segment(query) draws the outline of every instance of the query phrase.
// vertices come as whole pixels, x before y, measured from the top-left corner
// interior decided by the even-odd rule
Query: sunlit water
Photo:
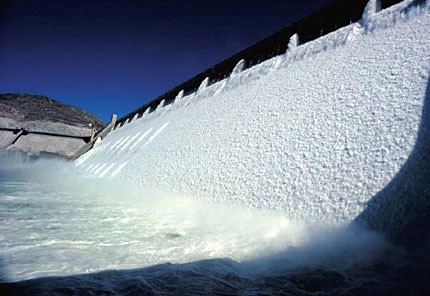
[[[140,267],[166,262],[180,263],[201,259],[227,257],[237,260],[244,260],[265,254],[269,254],[293,245],[304,239],[299,236],[301,226],[291,224],[282,214],[278,213],[217,205],[181,196],[165,196],[159,193],[118,191],[111,194],[86,187],[87,192],[58,184],[43,184],[32,181],[20,181],[0,180],[0,254],[5,275],[10,281],[50,275],[76,274],[109,269],[124,269]]]

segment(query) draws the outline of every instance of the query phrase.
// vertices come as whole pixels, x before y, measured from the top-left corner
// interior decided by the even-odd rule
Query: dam
[[[10,180],[11,172],[0,169],[1,212],[7,223],[0,225],[0,268],[12,294],[46,292],[68,294],[89,292],[128,295],[135,293],[159,295],[165,292],[184,294],[211,293],[255,295],[259,293],[305,295],[392,295],[427,291],[426,267],[404,264],[403,247],[427,251],[430,242],[428,220],[430,189],[429,137],[430,63],[430,4],[426,1],[403,1],[396,4],[371,0],[357,15],[349,14],[341,20],[355,19],[349,23],[313,34],[298,23],[281,32],[288,34],[281,52],[265,55],[263,61],[247,60],[245,52],[179,86],[112,123],[110,132],[94,142],[92,148],[72,162],[39,162],[24,172],[12,171],[17,180]],[[214,79],[210,74],[213,69],[220,70]]]
[[[185,96],[180,92],[172,104],[164,105],[163,100],[151,113],[149,109],[119,125],[97,146],[75,162],[76,166],[93,177],[115,179],[168,192],[172,192],[219,202],[279,210],[286,214],[289,219],[340,224],[350,222],[364,210],[369,201],[386,187],[405,165],[412,154],[426,155],[424,151],[415,151],[419,133],[425,137],[429,71],[429,20],[427,7],[406,1],[375,14],[369,9],[360,21],[301,45],[291,41],[286,53],[244,70],[242,60],[228,77],[208,86],[208,79],[203,80],[197,91]],[[428,177],[428,162],[417,172]],[[410,193],[419,195],[428,194],[425,188],[421,188],[422,192]],[[390,220],[385,225],[392,225],[396,221]]]

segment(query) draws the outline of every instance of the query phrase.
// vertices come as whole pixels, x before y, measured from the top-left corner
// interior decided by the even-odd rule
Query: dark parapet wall
[[[164,105],[170,104],[182,89],[185,96],[196,91],[203,80],[209,76],[209,84],[210,84],[228,77],[237,63],[241,60],[245,60],[245,67],[250,67],[268,59],[286,52],[289,40],[291,36],[297,33],[301,44],[311,41],[345,26],[360,20],[368,0],[339,0],[326,7],[294,23],[232,56],[211,67],[142,106],[124,116],[117,121],[117,126],[123,125],[128,119],[130,120],[137,114],[140,116],[147,108],[151,113],[164,99]],[[398,3],[402,1],[396,0],[380,0],[380,7],[383,9]],[[417,2],[425,2],[422,0],[416,1]]]

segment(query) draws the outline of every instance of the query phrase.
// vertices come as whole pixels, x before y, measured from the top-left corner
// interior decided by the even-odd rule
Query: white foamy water
[[[28,181],[17,181],[1,180],[0,185],[0,256],[6,277],[11,281],[50,275],[78,274],[108,269],[124,269],[142,267],[165,262],[187,262],[201,259],[227,257],[238,260],[250,259],[263,254],[270,254],[306,241],[303,226],[292,224],[279,213],[218,205],[181,196],[157,192],[128,190],[124,187],[118,188],[111,187],[105,191],[89,184],[79,190],[73,190],[68,185]]]
[[[305,224],[287,220],[284,213],[266,210],[218,204],[192,197],[134,187],[130,185],[99,181],[95,182],[75,175],[69,166],[42,163],[16,170],[11,173],[6,170],[0,171],[0,264],[2,280],[13,281],[48,276],[82,274],[111,269],[117,270],[146,267],[161,263],[181,263],[213,258],[228,258],[241,262],[251,262],[246,272],[266,272],[267,265],[289,267],[306,264],[324,264],[346,266],[351,263],[366,261],[384,249],[385,244],[379,235],[359,230],[334,228],[329,225]],[[270,263],[261,263],[273,255]],[[279,255],[292,250],[291,255]]]

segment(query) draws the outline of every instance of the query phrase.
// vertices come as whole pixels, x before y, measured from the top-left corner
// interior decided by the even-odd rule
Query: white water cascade
[[[296,47],[287,60],[288,53],[242,71],[237,71],[228,79],[207,86],[208,78],[203,82],[196,95],[185,96],[158,117],[161,108],[110,133],[102,143],[76,161],[75,165],[88,174],[97,178],[115,179],[166,192],[172,192],[223,203],[242,204],[247,206],[280,210],[290,219],[301,221],[324,221],[332,223],[344,223],[350,221],[362,211],[369,199],[386,186],[403,165],[414,147],[421,118],[430,62],[430,19],[428,5],[406,9],[409,2],[404,2],[369,16],[366,30],[356,31],[356,24],[345,27],[318,39]],[[284,60],[279,67],[279,58]]]
[[[7,170],[2,162],[0,169],[0,280],[19,280],[44,276],[82,274],[59,280],[61,287],[104,293],[116,287],[108,278],[120,276],[125,283],[118,289],[144,287],[153,279],[154,287],[161,283],[170,288],[181,274],[189,282],[183,285],[200,290],[208,285],[207,279],[231,287],[259,284],[250,275],[251,271],[284,283],[284,278],[297,275],[288,270],[280,280],[278,271],[301,266],[322,266],[331,272],[317,271],[316,275],[329,275],[327,282],[333,284],[332,269],[343,270],[349,266],[364,266],[377,262],[378,268],[363,268],[373,290],[376,276],[380,275],[380,262],[391,246],[377,233],[364,230],[351,223],[360,214],[377,226],[381,220],[366,211],[366,206],[379,193],[388,187],[386,199],[378,204],[395,231],[409,228],[402,226],[408,213],[401,203],[419,204],[417,198],[410,202],[410,196],[424,198],[412,191],[427,182],[426,176],[404,168],[428,161],[428,127],[430,44],[430,5],[412,6],[410,0],[378,12],[371,8],[366,23],[355,23],[308,43],[292,45],[287,53],[246,69],[244,61],[239,61],[230,77],[212,84],[205,78],[197,92],[185,95],[181,90],[171,104],[161,103],[113,130],[96,146],[73,163],[37,162],[29,167]],[[404,199],[391,199],[401,187],[392,182],[399,179],[408,190],[403,190]],[[123,269],[142,268],[162,263],[147,270],[117,271]],[[89,276],[85,287],[86,274],[103,270],[115,270]],[[228,258],[232,260],[194,261],[211,258]],[[359,275],[356,282],[367,285]],[[166,264],[192,262],[182,266]],[[41,281],[51,284],[52,278]],[[272,290],[272,281],[266,281]]]

